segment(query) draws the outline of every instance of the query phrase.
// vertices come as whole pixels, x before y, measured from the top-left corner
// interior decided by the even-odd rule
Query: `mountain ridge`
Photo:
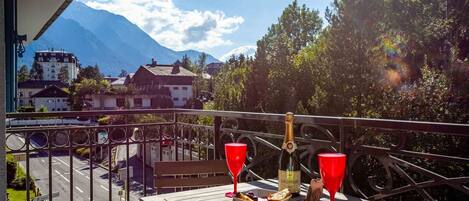
[[[161,45],[136,25],[131,22],[124,17],[107,11],[94,9],[80,2],[73,1],[65,11],[39,39],[26,46],[25,56],[18,62],[31,66],[35,51],[53,48],[60,49],[74,53],[78,58],[82,66],[93,65],[98,65],[102,73],[113,75],[120,73],[120,69],[124,69],[128,72],[135,72],[138,67],[147,63],[153,58],[163,64],[171,64],[180,59],[186,54],[193,62],[197,61],[198,57],[202,52],[191,50],[176,51]],[[208,54],[206,63],[219,62],[219,60]]]

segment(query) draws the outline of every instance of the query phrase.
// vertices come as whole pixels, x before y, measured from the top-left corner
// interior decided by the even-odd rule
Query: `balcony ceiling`
[[[17,0],[17,10],[18,12],[17,17],[18,35],[27,35],[27,39],[26,43],[30,43],[30,42],[39,38],[47,29],[58,17],[63,11],[73,0]]]

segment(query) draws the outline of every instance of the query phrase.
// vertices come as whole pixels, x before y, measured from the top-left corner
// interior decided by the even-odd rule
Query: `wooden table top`
[[[233,190],[233,185],[224,185],[226,186],[221,186],[184,191],[172,193],[163,194],[152,196],[144,197],[140,198],[140,201],[181,201],[185,200],[196,201],[230,201],[233,199],[225,197],[225,193]],[[262,180],[246,183],[238,183],[238,191],[243,192],[255,189],[265,189],[272,190],[276,191],[278,185],[277,180],[269,179],[271,180]],[[350,196],[347,196],[338,192],[335,196],[335,201],[359,201],[364,200]],[[306,184],[302,184],[302,191],[299,197],[289,200],[292,201],[304,201],[308,187],[310,187]],[[329,196],[328,192],[324,189],[323,196],[320,201],[329,201]]]

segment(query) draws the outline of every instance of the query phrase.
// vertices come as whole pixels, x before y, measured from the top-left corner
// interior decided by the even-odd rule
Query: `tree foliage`
[[[69,79],[69,74],[67,66],[64,66],[59,69],[58,79],[63,82],[66,83],[68,83],[70,78]]]
[[[22,82],[26,81],[30,78],[28,68],[26,65],[22,65],[19,70],[17,74],[17,78],[18,82]]]
[[[30,75],[30,79],[37,80],[42,80],[43,78],[43,72],[44,74],[43,68],[39,63],[35,62],[34,62],[31,68],[29,75]]]

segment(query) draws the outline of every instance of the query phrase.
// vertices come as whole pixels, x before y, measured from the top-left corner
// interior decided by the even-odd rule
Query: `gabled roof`
[[[69,94],[63,90],[58,87],[54,85],[48,87],[47,88],[40,91],[32,96],[33,98],[46,97],[68,97]]]
[[[50,86],[54,85],[60,88],[65,88],[69,86],[67,84],[62,82],[59,80],[29,80],[22,82],[18,83],[18,88],[46,88]]]
[[[146,66],[141,66],[149,71],[153,74],[157,76],[183,76],[194,77],[197,75],[186,69],[181,66],[165,65],[144,65]],[[173,68],[179,68],[179,71],[173,71]]]
[[[120,77],[116,80],[115,80],[110,83],[112,85],[110,86],[119,85],[124,85],[127,78],[127,76],[125,77]]]

